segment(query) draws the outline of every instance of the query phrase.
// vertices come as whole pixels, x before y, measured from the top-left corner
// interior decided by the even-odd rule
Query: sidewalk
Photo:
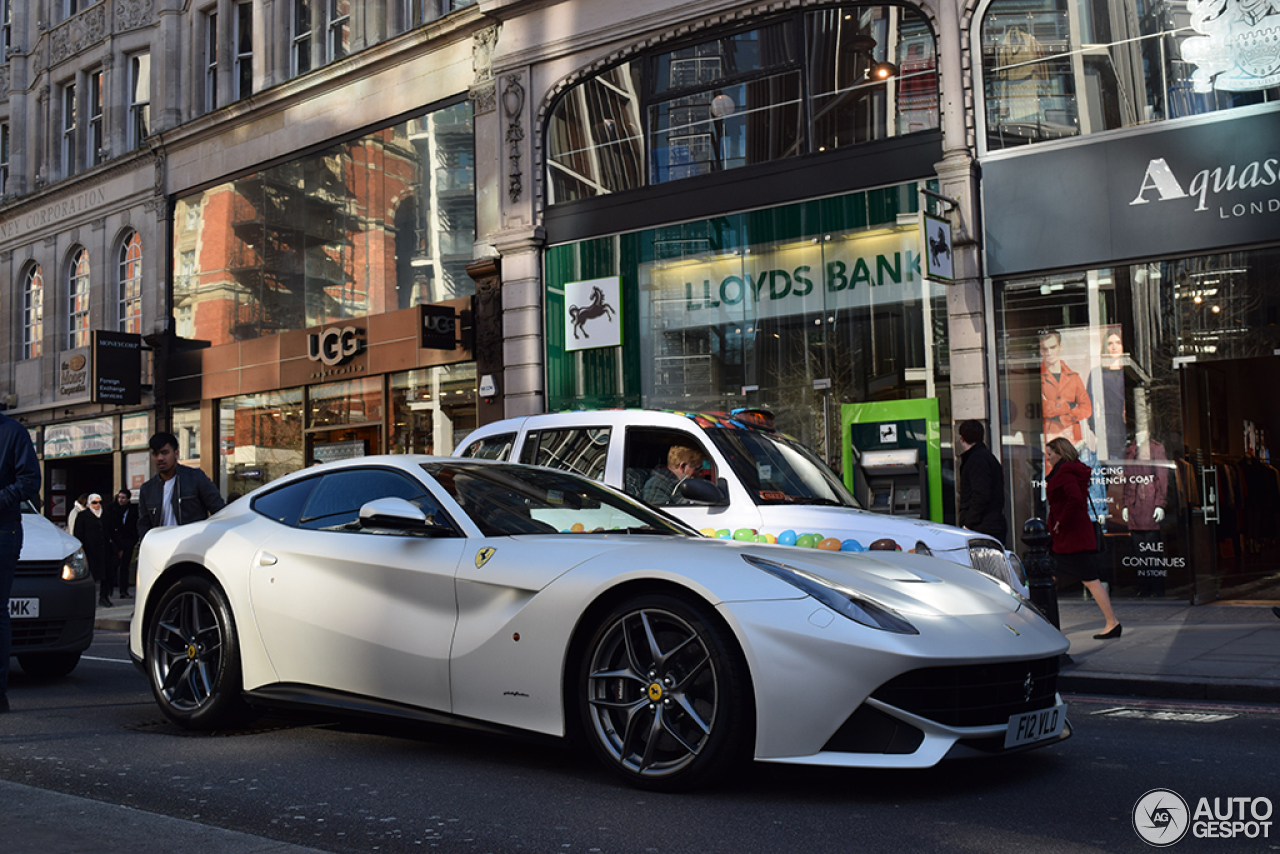
[[[1061,629],[1071,642],[1071,663],[1064,665],[1059,684],[1062,692],[1280,704],[1280,620],[1273,614],[1270,603],[1215,603],[1193,606],[1181,601],[1119,600],[1114,607],[1124,629],[1120,640],[1096,641],[1091,636],[1101,631],[1103,620],[1096,605],[1075,595],[1059,599]],[[128,631],[134,601],[116,599],[114,607],[98,609],[96,625],[99,629]]]

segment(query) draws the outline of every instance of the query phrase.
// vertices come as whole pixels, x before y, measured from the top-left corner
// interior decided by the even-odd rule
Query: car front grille
[[[15,578],[56,578],[61,576],[63,565],[63,561],[27,561],[18,563],[15,572]]]
[[[1012,578],[1012,572],[1005,551],[993,542],[981,541],[974,541],[969,548],[971,564],[977,570],[1009,585],[1014,589],[1018,589],[1022,586]]]
[[[1041,659],[989,664],[932,667],[907,672],[886,683],[873,693],[872,697],[894,707],[947,726],[967,727],[1003,724],[1013,715],[1054,706],[1057,692],[1058,660],[1057,656]]]
[[[22,652],[24,648],[41,647],[57,644],[60,640],[67,624],[66,620],[23,619],[11,620],[12,636],[12,650],[14,654]]]

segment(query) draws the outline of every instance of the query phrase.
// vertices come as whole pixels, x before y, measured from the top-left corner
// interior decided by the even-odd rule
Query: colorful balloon
[[[713,528],[708,527],[700,529],[700,533],[707,537],[714,538],[717,536],[717,530]]]
[[[779,541],[776,536],[772,534],[764,534],[759,536],[764,538],[763,541],[769,544],[775,544]]]
[[[745,528],[741,528],[733,531],[733,539],[737,541],[746,541],[753,542],[756,534],[755,529]]]
[[[583,523],[579,522],[575,523],[571,526],[571,532],[580,533],[585,531],[585,527]]]
[[[841,543],[839,539],[832,537],[830,538],[825,538],[817,543],[817,548],[830,551],[839,551],[841,547]]]
[[[796,538],[795,545],[802,548],[815,548],[820,538],[815,534],[802,534]]]
[[[722,539],[731,539],[731,532],[727,529],[718,529],[716,532],[716,537]]]
[[[797,539],[797,533],[793,530],[789,529],[784,531],[777,536],[777,540],[778,544],[786,546],[795,546]]]
[[[841,542],[841,551],[850,552],[863,552],[867,550],[857,539],[846,539]]]

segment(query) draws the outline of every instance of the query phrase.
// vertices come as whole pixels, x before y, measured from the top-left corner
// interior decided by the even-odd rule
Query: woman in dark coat
[[[1046,484],[1055,572],[1077,578],[1091,594],[1101,610],[1105,620],[1103,633],[1092,636],[1096,639],[1112,639],[1121,637],[1122,628],[1113,611],[1107,591],[1099,579],[1095,532],[1089,513],[1089,486],[1091,469],[1079,461],[1077,449],[1066,439],[1059,437],[1050,441],[1046,448],[1046,462],[1049,469]]]
[[[98,605],[102,607],[111,607],[112,603],[108,600],[106,592],[112,582],[111,573],[115,551],[102,518],[102,500],[100,494],[89,495],[87,509],[77,515],[74,526],[73,534],[80,542],[85,552],[87,564],[94,580],[101,583]]]

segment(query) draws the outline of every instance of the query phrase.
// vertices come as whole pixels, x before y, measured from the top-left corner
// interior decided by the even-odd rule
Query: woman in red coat
[[[1046,460],[1049,469],[1046,479],[1046,485],[1055,572],[1079,579],[1098,605],[1105,619],[1104,631],[1092,637],[1096,639],[1112,639],[1121,637],[1122,628],[1113,611],[1107,590],[1099,579],[1095,533],[1089,513],[1089,483],[1092,469],[1079,461],[1077,449],[1065,438],[1058,437],[1050,441],[1046,448]]]

